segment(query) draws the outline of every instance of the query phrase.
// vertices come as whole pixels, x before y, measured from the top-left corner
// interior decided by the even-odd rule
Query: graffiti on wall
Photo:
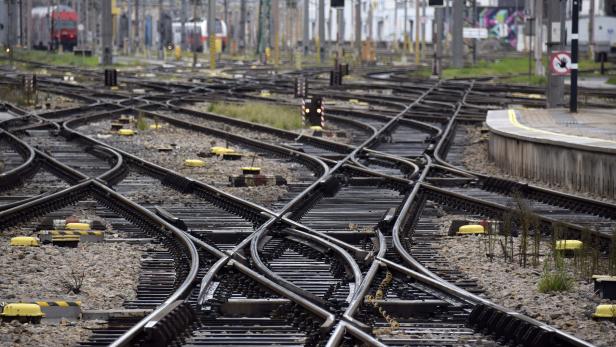
[[[517,29],[515,25],[516,15],[518,18],[518,23],[523,23],[523,11],[516,10],[513,8],[485,8],[481,10],[479,17],[480,19],[480,26],[488,29],[489,37],[492,38],[498,38],[506,42],[512,47],[517,47]]]

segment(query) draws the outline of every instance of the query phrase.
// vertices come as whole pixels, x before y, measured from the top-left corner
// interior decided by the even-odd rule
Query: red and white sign
[[[552,75],[557,76],[566,76],[570,75],[572,63],[571,58],[571,53],[567,51],[556,51],[551,53],[549,63],[550,70]]]

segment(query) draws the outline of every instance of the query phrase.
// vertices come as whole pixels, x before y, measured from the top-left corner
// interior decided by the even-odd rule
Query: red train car
[[[51,45],[55,49],[62,46],[64,50],[72,50],[77,44],[77,31],[78,17],[76,12],[70,7],[62,5],[55,6],[43,6],[32,8],[32,40],[33,48],[46,49]]]

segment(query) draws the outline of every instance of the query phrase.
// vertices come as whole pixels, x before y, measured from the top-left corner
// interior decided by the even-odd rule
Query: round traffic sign
[[[553,52],[550,57],[550,69],[553,75],[567,75],[570,73],[572,61],[571,63],[571,56],[569,52],[559,51],[561,52]]]

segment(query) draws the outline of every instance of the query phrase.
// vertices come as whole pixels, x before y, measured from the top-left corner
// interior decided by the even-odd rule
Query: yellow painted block
[[[39,242],[38,238],[34,237],[20,236],[15,237],[11,238],[10,243],[11,246],[26,247],[35,247],[39,246]]]
[[[65,227],[65,229],[72,230],[90,230],[90,224],[86,223],[67,223]]]
[[[175,57],[176,61],[182,60],[181,59],[182,55],[182,51],[181,46],[180,47],[179,45],[175,47]]]
[[[464,225],[459,227],[457,234],[484,234],[485,232],[485,228],[481,225]]]
[[[582,241],[578,240],[557,240],[555,249],[558,250],[576,250],[582,248],[583,244]]]
[[[595,312],[592,316],[594,318],[616,318],[616,305],[604,304],[597,306]]]
[[[31,303],[10,303],[5,306],[1,315],[4,317],[42,317],[44,316],[39,305]]]
[[[149,127],[149,128],[154,130],[159,129],[163,128],[162,127],[162,124],[151,124]]]
[[[131,136],[135,134],[134,130],[130,129],[119,129],[118,131],[118,135],[125,136]]]
[[[184,162],[185,166],[192,167],[203,167],[205,166],[205,162],[203,160],[193,159],[186,159]]]
[[[212,154],[216,155],[220,155],[228,153],[232,153],[235,152],[234,149],[225,147],[215,146],[216,147],[211,147],[210,152]]]
[[[220,38],[216,38],[215,41],[215,45],[216,53],[221,53],[222,51],[222,39]]]

